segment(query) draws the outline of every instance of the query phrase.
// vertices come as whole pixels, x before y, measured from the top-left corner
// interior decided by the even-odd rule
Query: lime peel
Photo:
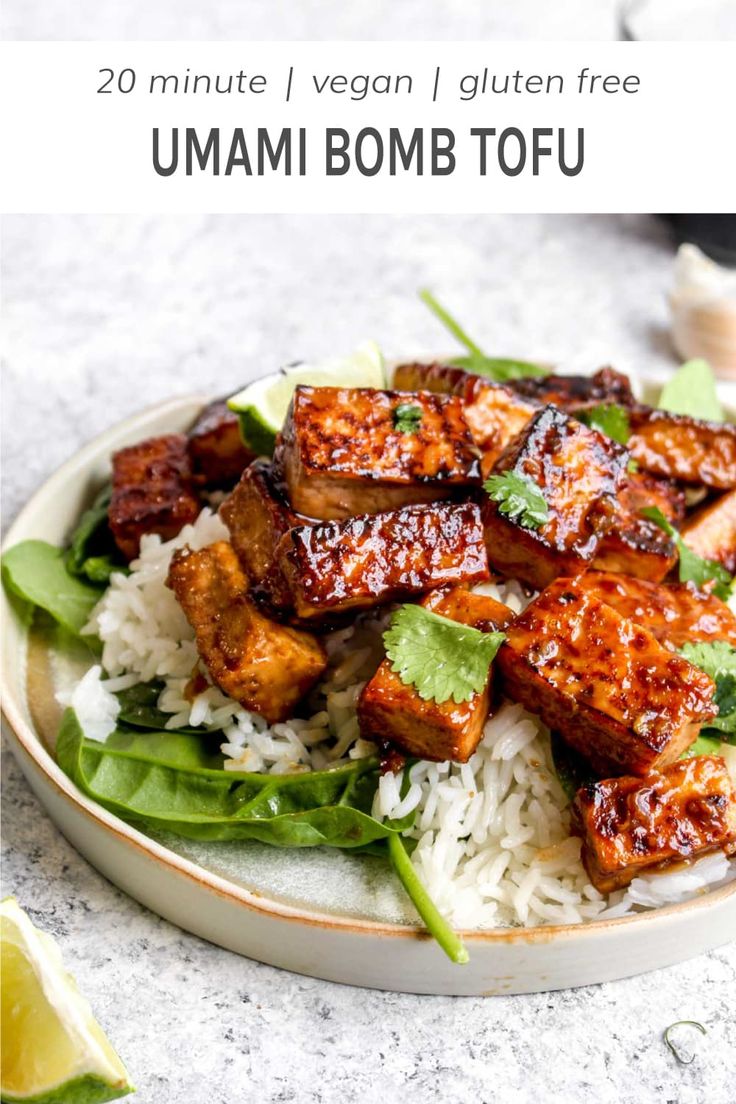
[[[3,1065],[1,1095],[4,1104],[99,1104],[134,1092],[123,1064],[113,1049],[73,979],[64,969],[59,948],[50,936],[36,928],[12,896],[0,903],[0,944],[2,952],[2,1043]]]
[[[299,385],[319,386],[385,388],[386,384],[383,356],[375,343],[367,342],[349,356],[313,364],[299,364],[254,381],[228,400],[228,407],[239,415],[241,435],[246,446],[259,455],[270,455],[273,451],[277,434],[282,428],[294,390]]]

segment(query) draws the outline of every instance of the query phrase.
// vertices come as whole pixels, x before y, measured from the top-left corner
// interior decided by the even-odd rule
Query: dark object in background
[[[670,225],[678,245],[687,242],[695,244],[714,260],[720,263],[736,266],[736,214],[667,214],[659,216]]]

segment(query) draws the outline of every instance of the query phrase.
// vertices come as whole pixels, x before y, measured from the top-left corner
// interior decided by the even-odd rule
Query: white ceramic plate
[[[53,651],[42,638],[28,632],[3,591],[3,707],[7,734],[28,782],[62,832],[84,856],[108,878],[152,910],[188,930],[226,948],[273,965],[334,981],[391,990],[435,994],[484,995],[539,991],[597,983],[672,964],[728,941],[736,930],[736,882],[686,903],[626,918],[577,925],[464,933],[471,963],[463,967],[453,965],[412,920],[402,894],[382,861],[325,850],[281,850],[257,844],[199,844],[177,839],[152,839],[85,798],[56,764],[44,741],[52,742],[59,714],[51,690],[60,673],[53,666]],[[95,439],[60,469],[31,499],[7,535],[6,547],[32,537],[62,544],[96,488],[108,477],[110,452],[150,435],[187,428],[207,398],[198,396],[172,401],[139,414]]]

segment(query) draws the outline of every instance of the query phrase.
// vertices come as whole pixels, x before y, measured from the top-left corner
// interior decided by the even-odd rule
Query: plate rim
[[[253,912],[319,928],[424,941],[429,937],[422,926],[344,916],[298,906],[250,890],[172,851],[81,793],[44,746],[39,735],[23,715],[24,689],[15,685],[4,651],[0,668],[1,713],[12,740],[16,740],[57,792],[101,828],[181,876]],[[560,942],[585,935],[596,937],[625,927],[664,924],[689,912],[708,911],[736,893],[736,879],[726,884],[685,901],[627,916],[590,920],[575,924],[539,925],[535,927],[518,927],[457,930],[466,942],[502,945]],[[37,500],[47,495],[58,485],[66,485],[77,470],[98,457],[112,435],[124,435],[149,418],[173,416],[212,401],[212,397],[201,393],[191,393],[148,405],[102,430],[75,452],[38,487],[22,507],[7,530],[0,549],[3,553],[17,543],[27,517],[34,512]],[[4,589],[1,600],[7,616],[15,617]]]

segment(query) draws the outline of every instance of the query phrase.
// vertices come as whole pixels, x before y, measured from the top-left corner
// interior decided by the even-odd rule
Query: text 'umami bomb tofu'
[[[253,588],[278,608],[290,605],[291,600],[287,585],[276,559],[276,549],[279,541],[289,529],[306,521],[290,508],[268,462],[264,460],[255,460],[244,472],[237,485],[220,507],[220,514],[230,532],[231,542]]]
[[[455,366],[438,363],[413,363],[398,366],[394,374],[394,386],[401,390],[424,390],[455,395],[462,399],[465,418],[475,443],[482,453],[481,466],[484,476],[488,473],[506,446],[524,427],[539,408],[539,404],[521,397],[509,387],[489,380]]]
[[[354,517],[342,522],[327,522],[291,529],[279,543],[278,559],[289,585],[297,615],[304,619],[317,619],[351,609],[366,608],[443,585],[487,580],[489,573],[479,507],[472,503],[436,503],[377,514]]]
[[[641,775],[675,760],[696,738],[702,723],[716,715],[714,682],[701,670],[664,648],[650,633],[579,587],[574,579],[559,579],[539,595],[506,631],[506,639],[496,658],[507,695],[541,716],[547,726],[557,731],[603,775],[622,773]]]
[[[199,478],[207,487],[228,487],[237,481],[245,468],[254,457],[244,444],[241,437],[238,416],[228,408],[226,400],[218,400],[207,405],[200,414],[188,434],[190,455],[195,478]]]
[[[736,646],[736,616],[725,603],[713,594],[700,591],[691,583],[656,584],[650,581],[613,573],[590,571],[579,577],[577,584],[580,589],[612,607],[622,616],[645,628],[664,644],[673,649],[681,648],[685,643],[696,641],[724,641]]]
[[[483,513],[489,562],[505,574],[541,588],[559,575],[575,575],[589,564],[615,515],[617,490],[623,480],[627,459],[626,450],[607,437],[586,427],[555,407],[550,405],[539,412],[502,455],[494,467],[493,474],[511,472],[533,479],[544,496],[549,513],[549,519],[538,528],[526,528],[519,519],[507,517],[490,497],[485,500]]]
[[[696,756],[681,760],[644,778],[620,777],[588,784],[578,791],[573,804],[574,822],[583,839],[582,860],[593,884],[603,894],[628,885],[635,876],[722,849],[728,854],[736,851],[736,795],[725,761],[719,756]]]
[[[736,488],[736,425],[705,421],[646,407],[636,406],[629,411],[631,434],[628,445],[633,457],[643,469],[657,475],[679,480],[685,483],[725,490]]]
[[[186,436],[178,433],[149,439],[118,451],[112,455],[112,494],[109,509],[109,524],[116,543],[125,557],[130,561],[138,555],[141,537],[149,533],[157,533],[165,540],[175,537],[185,524],[192,522],[198,517],[201,505],[194,486]]]
[[[358,718],[362,737],[379,743],[387,741],[408,755],[435,761],[452,760],[466,763],[482,738],[483,726],[489,714],[491,695],[491,669],[484,691],[473,694],[467,702],[424,700],[413,685],[403,683],[398,674],[393,672],[390,660],[384,659],[375,674],[363,689],[358,704]],[[512,610],[491,598],[473,593],[463,587],[450,587],[431,592],[420,604],[435,613],[484,632],[501,630],[513,617]]]
[[[693,514],[682,527],[681,534],[686,545],[700,556],[721,563],[732,575],[736,570],[736,489],[718,497],[715,501],[707,504]]]
[[[282,467],[290,501],[295,510],[315,519],[340,520],[357,514],[372,513],[448,497],[454,492],[480,483],[479,459],[458,398],[448,396],[367,389],[349,389],[299,386],[295,391],[278,448],[277,463]]]
[[[319,642],[309,633],[287,627],[267,619],[247,596],[247,579],[229,542],[221,541],[197,551],[183,549],[176,552],[171,563],[167,584],[174,592],[196,635],[197,648],[213,680],[224,692],[247,708],[261,714],[271,725],[292,715],[295,705],[313,686],[325,670],[326,657]]]

